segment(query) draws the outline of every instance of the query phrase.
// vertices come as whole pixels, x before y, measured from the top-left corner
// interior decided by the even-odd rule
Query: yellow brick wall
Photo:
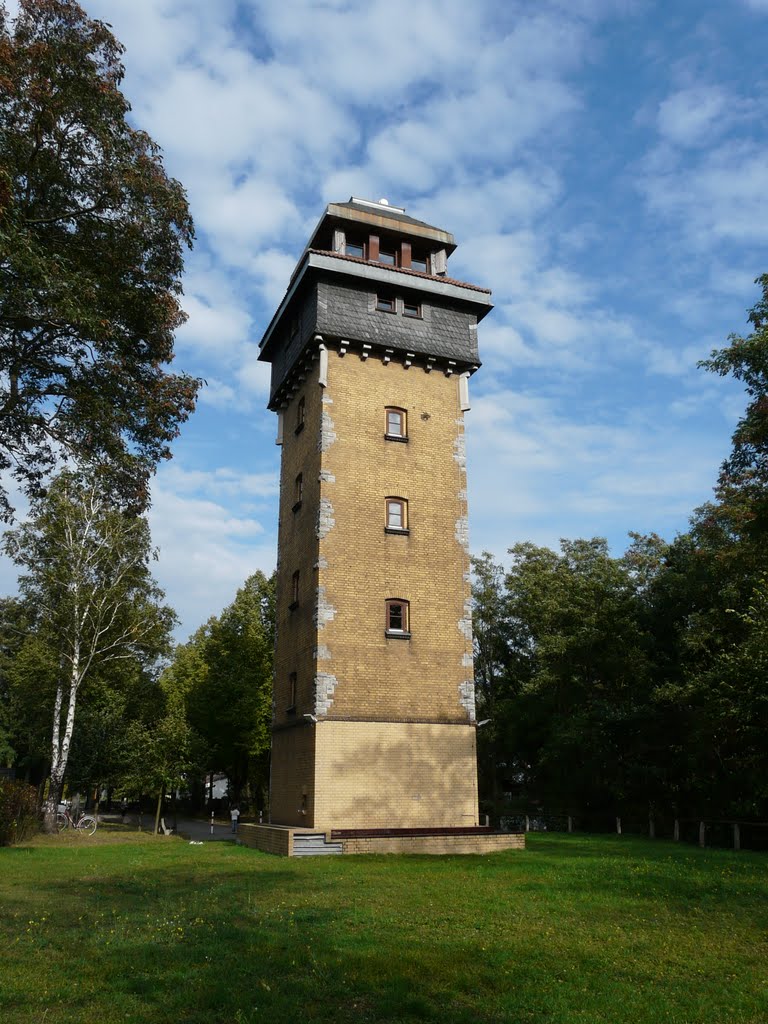
[[[312,825],[314,816],[315,772],[315,729],[302,721],[297,727],[278,730],[273,733],[272,742],[270,792],[270,818],[273,823],[299,826]]]
[[[494,834],[486,835],[411,836],[377,837],[365,837],[342,840],[343,854],[405,854],[462,855],[471,854],[480,855],[512,849],[520,850],[525,849],[525,834]]]
[[[302,716],[314,710],[315,643],[316,637],[314,619],[316,600],[318,546],[314,525],[319,496],[320,455],[317,444],[322,412],[321,392],[317,383],[316,366],[310,368],[309,378],[295,394],[284,412],[280,487],[276,622],[277,630],[274,673],[273,722],[275,729],[272,742],[270,815],[273,822],[301,826],[312,822],[314,787],[314,733]],[[290,610],[293,572],[300,571],[298,608]],[[303,480],[302,507],[294,511],[296,477],[301,472]],[[304,429],[296,433],[298,401],[303,397],[305,402]],[[290,712],[290,675],[294,671],[297,677],[296,707]]]
[[[387,365],[374,356],[364,361],[351,351],[343,359],[331,352],[325,398],[336,438],[322,458],[327,478],[321,484],[321,496],[332,505],[335,524],[319,545],[323,564],[318,578],[336,615],[323,631],[323,642],[331,657],[317,666],[337,678],[328,717],[468,723],[468,715],[460,700],[460,684],[472,679],[470,638],[460,629],[469,595],[469,555],[455,535],[466,515],[466,479],[455,450],[463,445],[463,416],[459,408],[458,378],[393,362]],[[400,597],[410,601],[411,640],[385,639],[385,598]],[[400,496],[408,500],[409,536],[385,534],[385,497]],[[384,439],[386,406],[404,407],[408,414],[408,444]]]
[[[475,728],[470,726],[394,723],[339,722],[328,720],[316,726],[315,828],[393,828],[474,826],[478,824],[475,740]]]
[[[286,828],[273,828],[267,825],[255,825],[242,823],[239,827],[239,841],[244,845],[268,853],[284,856],[293,856],[293,832]]]
[[[397,362],[329,352],[327,387],[320,388],[316,361],[285,412],[281,475],[274,739],[272,761],[272,822],[309,827],[407,827],[476,824],[478,815],[472,672],[464,437],[458,377]],[[409,600],[411,639],[385,637],[385,599]],[[408,536],[385,533],[385,497],[397,496],[408,500]],[[407,409],[408,443],[384,439],[386,406]],[[288,714],[288,676],[297,672],[297,710]],[[299,608],[288,611],[294,570],[300,569]],[[295,476],[303,473],[303,508],[293,513]],[[294,434],[297,401],[305,398],[305,428]],[[316,729],[301,724],[306,713],[320,719]],[[308,736],[317,733],[314,755]]]
[[[294,395],[284,414],[284,438],[282,447],[279,516],[276,623],[277,628],[274,699],[276,725],[283,726],[313,710],[315,629],[314,618],[317,579],[315,566],[318,555],[318,544],[315,532],[315,514],[320,494],[320,456],[317,445],[322,410],[321,391],[316,381],[316,366],[310,368],[310,377]],[[292,671],[297,673],[296,716],[286,714],[289,703],[289,676]],[[300,571],[298,608],[290,611],[293,572]],[[299,434],[295,433],[297,404],[302,397],[305,402],[305,427]],[[294,512],[296,477],[300,472],[303,478],[303,495],[301,508]]]

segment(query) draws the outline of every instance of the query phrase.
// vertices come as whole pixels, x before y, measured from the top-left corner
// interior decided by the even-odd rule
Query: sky
[[[155,571],[180,619],[179,640],[229,604],[248,574],[275,567],[279,468],[275,415],[266,410],[269,367],[257,361],[258,345],[304,246],[328,202],[385,197],[408,214],[453,232],[459,245],[449,262],[450,276],[492,288],[495,308],[478,329],[482,366],[472,379],[467,428],[471,547],[505,560],[508,547],[525,540],[556,547],[560,538],[604,536],[617,556],[624,551],[629,530],[675,537],[695,507],[708,500],[745,399],[739,386],[696,367],[733,332],[747,332],[746,312],[760,297],[753,279],[768,270],[768,76],[763,59],[768,32],[768,0],[536,0],[81,0],[91,16],[107,21],[126,48],[124,90],[132,105],[132,119],[162,146],[167,170],[187,188],[198,239],[186,262],[184,306],[190,318],[177,337],[175,366],[207,380],[195,412],[153,482],[150,522],[160,557]],[[4,564],[0,579],[12,591],[13,568]]]

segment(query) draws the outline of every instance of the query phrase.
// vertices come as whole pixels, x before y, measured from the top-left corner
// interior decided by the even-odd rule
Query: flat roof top
[[[435,242],[439,248],[445,248],[449,256],[457,246],[452,233],[407,215],[404,208],[391,206],[385,201],[377,202],[351,197],[349,201],[328,204],[307,245],[307,249],[318,248],[317,237],[326,223],[335,221],[351,221],[377,227],[384,230],[397,231],[413,237],[423,238]]]

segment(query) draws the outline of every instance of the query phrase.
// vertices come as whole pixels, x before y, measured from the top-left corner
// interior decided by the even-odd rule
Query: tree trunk
[[[57,828],[56,823],[56,818],[62,783],[62,779],[55,777],[52,772],[49,782],[48,795],[43,804],[43,823],[44,831],[50,834],[55,833]]]
[[[56,832],[56,816],[63,773],[58,772],[61,753],[60,746],[61,711],[63,700],[63,681],[59,676],[54,706],[52,733],[52,755],[48,791],[48,795],[43,804],[43,815],[44,829],[48,834]]]
[[[56,814],[67,764],[74,724],[77,692],[80,681],[79,648],[76,644],[70,672],[68,703],[63,735],[61,731],[61,720],[64,695],[64,684],[60,677],[57,687],[54,709],[52,736],[52,748],[50,782],[48,797],[44,805],[44,830],[53,834],[56,830]]]
[[[154,829],[154,834],[157,835],[159,831],[159,824],[161,815],[163,800],[165,792],[165,783],[163,783],[159,792],[156,809]]]

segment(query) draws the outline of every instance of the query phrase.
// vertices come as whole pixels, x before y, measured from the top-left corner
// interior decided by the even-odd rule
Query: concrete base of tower
[[[269,853],[285,856],[307,856],[351,854],[479,855],[507,850],[525,850],[525,834],[496,832],[483,828],[387,829],[325,831],[274,825],[240,824],[239,840],[241,844]]]
[[[359,829],[473,828],[479,826],[476,756],[476,729],[473,725],[406,722],[368,722],[325,719],[311,726],[276,733],[273,744],[272,781],[272,823],[325,831]]]

